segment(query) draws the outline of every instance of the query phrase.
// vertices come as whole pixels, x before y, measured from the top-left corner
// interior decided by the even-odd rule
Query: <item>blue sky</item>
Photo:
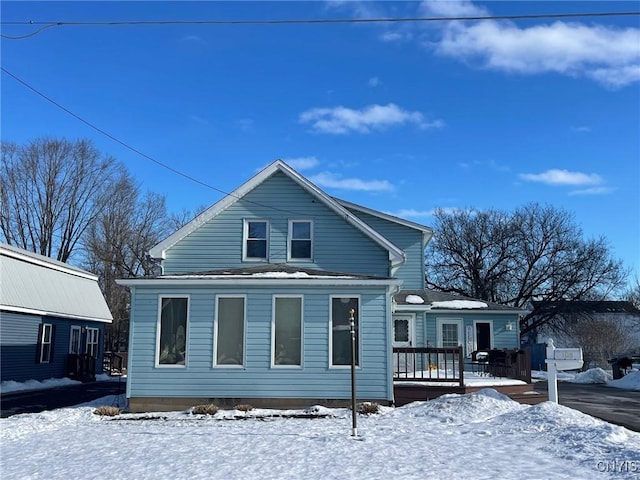
[[[640,19],[625,17],[374,24],[58,26],[21,40],[2,39],[2,67],[76,114],[151,157],[228,193],[270,162],[281,157],[331,195],[432,226],[434,208],[494,208],[510,210],[534,200],[570,211],[588,238],[606,235],[615,255],[640,274]],[[640,10],[637,2],[176,2],[2,2],[2,21],[235,20],[469,16]],[[85,125],[2,73],[1,139],[21,143],[40,136],[91,138],[100,150],[121,160],[146,189],[166,195],[169,209],[177,211],[215,203],[223,194],[169,172]],[[2,25],[2,35],[21,36],[38,30],[38,26]]]

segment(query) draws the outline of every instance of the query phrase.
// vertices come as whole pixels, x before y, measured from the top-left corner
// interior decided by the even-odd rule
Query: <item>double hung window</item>
[[[269,222],[265,220],[255,220],[245,219],[244,224],[243,260],[268,260]]]
[[[355,334],[355,353],[356,365],[359,365],[359,298],[355,297],[332,297],[331,300],[330,362],[331,366],[345,366],[351,364],[351,333],[350,320],[352,316],[354,320]]]
[[[313,223],[308,220],[290,220],[288,232],[289,240],[289,260],[313,260]]]

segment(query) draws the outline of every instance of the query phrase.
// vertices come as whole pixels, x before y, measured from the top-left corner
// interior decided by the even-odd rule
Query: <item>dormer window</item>
[[[255,220],[245,219],[244,224],[243,260],[267,260],[268,244],[269,221],[263,220]]]
[[[288,251],[289,260],[312,260],[313,244],[313,223],[309,220],[290,220],[288,232],[289,240],[289,247]]]

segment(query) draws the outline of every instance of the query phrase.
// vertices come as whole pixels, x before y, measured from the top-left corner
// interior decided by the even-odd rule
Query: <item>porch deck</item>
[[[529,350],[510,350],[492,351],[491,362],[478,362],[464,357],[462,347],[442,348],[425,347],[421,348],[393,348],[394,362],[394,397],[396,406],[401,406],[411,402],[429,400],[445,394],[463,394],[470,393],[486,388],[492,388],[521,403],[534,404],[546,401],[548,396],[535,392],[531,380],[530,355]]]

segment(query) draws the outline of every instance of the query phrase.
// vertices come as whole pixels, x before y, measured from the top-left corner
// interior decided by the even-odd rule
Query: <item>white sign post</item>
[[[549,400],[558,404],[557,373],[558,370],[570,370],[582,368],[583,364],[583,354],[581,348],[555,348],[553,340],[549,339],[547,342],[546,357],[548,380],[548,386]]]

